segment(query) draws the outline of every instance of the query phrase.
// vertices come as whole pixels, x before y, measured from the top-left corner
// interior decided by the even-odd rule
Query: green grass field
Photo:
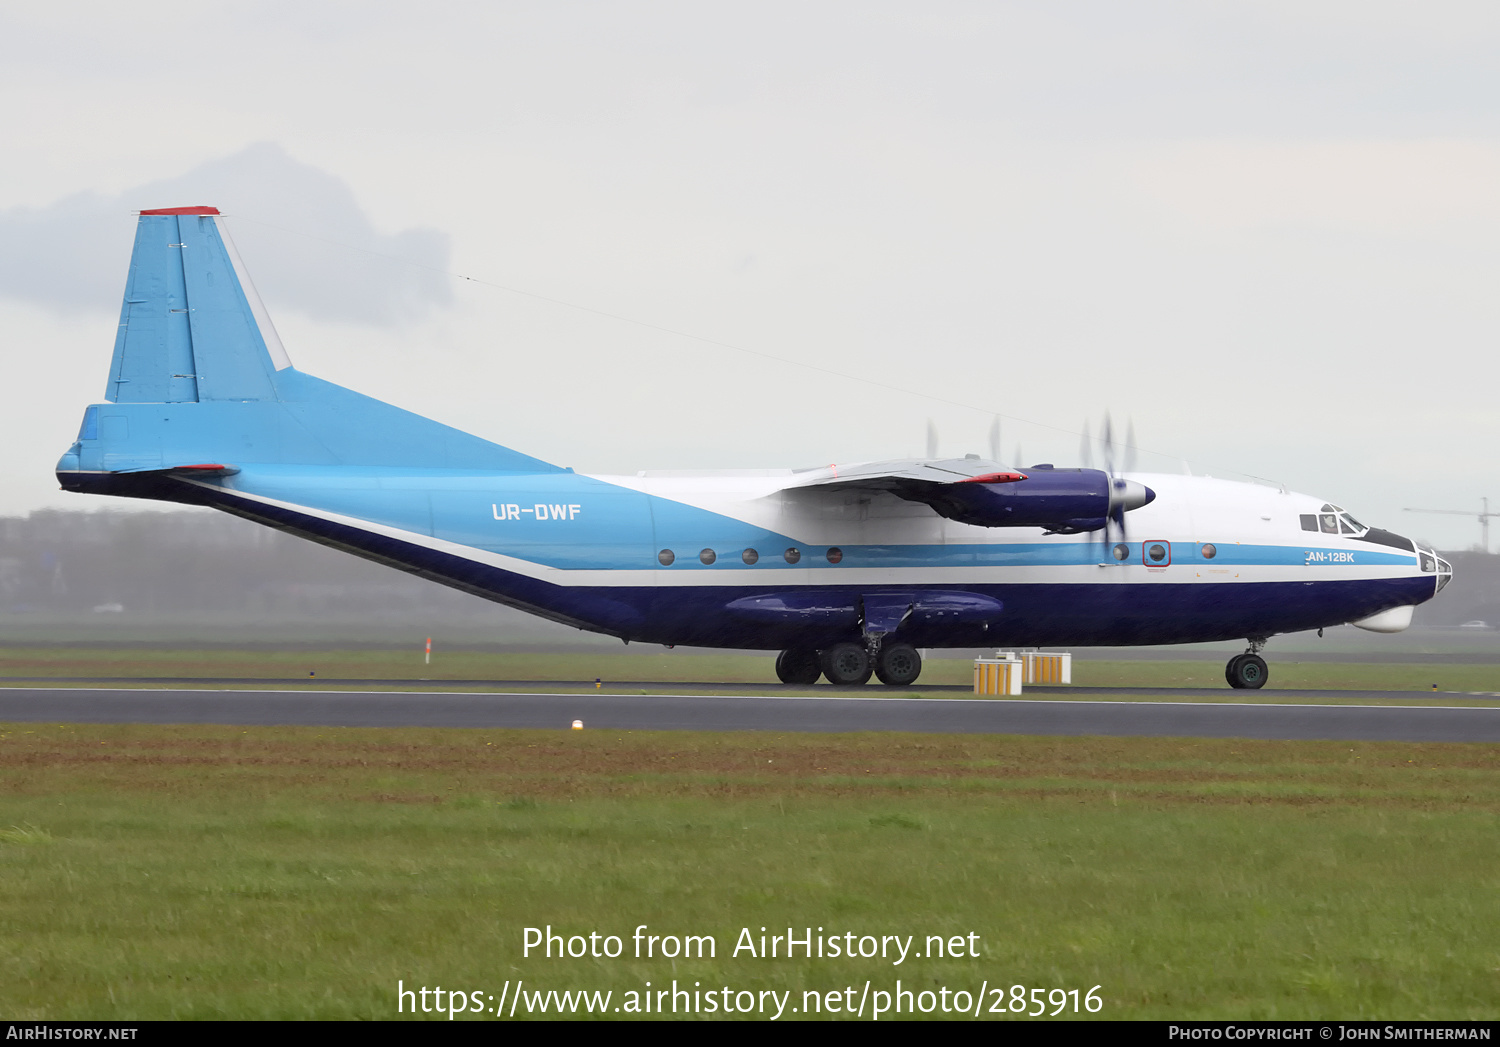
[[[869,990],[967,991],[1013,986],[1098,992],[1104,1018],[1494,1018],[1500,965],[1500,783],[1497,746],[920,736],[13,725],[0,727],[0,1012],[11,1018],[396,1017],[397,984],[478,993],[464,1002],[534,990],[610,990],[613,1008],[646,986],[789,993],[787,1008],[804,1006],[804,991]],[[974,936],[976,958],[763,959],[729,955],[743,927],[878,936]],[[523,955],[523,928],[550,926],[562,935],[620,935],[622,957],[562,959]],[[642,923],[655,935],[713,935],[716,958],[634,959],[630,935]]]

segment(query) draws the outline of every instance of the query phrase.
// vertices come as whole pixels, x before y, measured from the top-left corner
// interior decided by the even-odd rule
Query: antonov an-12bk
[[[1169,644],[1246,638],[1251,649],[1229,661],[1225,675],[1234,687],[1260,687],[1267,675],[1259,650],[1270,635],[1347,623],[1395,632],[1450,579],[1449,564],[1411,540],[1364,524],[1325,501],[1264,486],[1177,475],[1121,475],[1089,468],[1011,467],[973,457],[702,475],[591,476],[541,461],[300,372],[293,367],[214,207],[186,207],[141,211],[104,403],[86,407],[79,436],[56,467],[64,489],[210,506],[582,629],[647,643],[780,651],[777,673],[787,683],[863,684],[873,673],[889,685],[911,684],[921,670],[918,648]]]

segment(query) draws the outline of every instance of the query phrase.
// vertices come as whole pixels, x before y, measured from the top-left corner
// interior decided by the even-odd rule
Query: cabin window
[[[800,550],[794,547],[786,549],[784,554],[784,558],[788,564],[795,564],[799,562],[801,557]]]
[[[1217,553],[1216,546],[1212,544],[1205,543],[1201,549],[1201,553],[1204,559],[1211,559],[1215,558]]]
[[[1151,542],[1144,547],[1145,563],[1152,565],[1165,565],[1170,563],[1169,545],[1164,542]]]
[[[700,551],[699,558],[704,565],[712,565],[716,560],[716,555],[713,549],[705,548]]]
[[[1128,545],[1124,544],[1116,544],[1112,550],[1112,555],[1116,561],[1124,561],[1130,556],[1130,550]]]
[[[836,547],[832,547],[827,551],[826,556],[829,563],[834,564],[840,563],[843,557],[842,549]]]
[[[753,565],[757,563],[759,558],[757,550],[753,548],[746,548],[742,553],[742,560],[747,565]]]
[[[1319,528],[1318,523],[1318,519],[1316,514],[1300,514],[1301,529],[1310,532],[1318,532]]]
[[[658,555],[658,561],[663,566],[669,566],[673,564],[675,560],[675,556],[672,550],[668,549],[662,549]]]

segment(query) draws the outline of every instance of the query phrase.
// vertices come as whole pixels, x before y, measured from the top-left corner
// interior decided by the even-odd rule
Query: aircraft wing
[[[1120,519],[1123,513],[1150,503],[1156,494],[1139,482],[1110,476],[1101,470],[1034,466],[1023,473],[974,456],[956,459],[912,459],[827,467],[796,473],[782,491],[783,497],[816,497],[818,492],[849,491],[887,492],[905,500],[926,504],[939,516],[981,527],[1040,527],[1049,532],[1073,533],[1103,529],[1109,518]]]
[[[960,483],[1010,483],[1027,479],[1025,474],[1004,468],[995,462],[974,457],[954,459],[906,459],[841,466],[836,465],[798,472],[783,490],[790,491],[800,489],[886,491],[905,497],[925,492],[929,489]],[[918,497],[910,500],[927,501]]]
[[[995,485],[1016,484],[1027,479],[1026,475],[977,457],[944,460],[912,459],[839,466],[834,465],[797,474],[783,492],[783,496],[816,498],[819,493],[859,491],[886,492],[908,501],[926,504],[940,516],[987,526],[1007,525],[1014,513],[993,511],[989,507]]]

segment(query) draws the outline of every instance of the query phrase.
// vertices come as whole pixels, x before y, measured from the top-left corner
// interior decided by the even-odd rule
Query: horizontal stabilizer
[[[135,474],[154,474],[187,479],[220,477],[237,475],[241,470],[237,467],[223,464],[205,463],[201,464],[180,465],[164,468],[136,469],[119,471]]]

